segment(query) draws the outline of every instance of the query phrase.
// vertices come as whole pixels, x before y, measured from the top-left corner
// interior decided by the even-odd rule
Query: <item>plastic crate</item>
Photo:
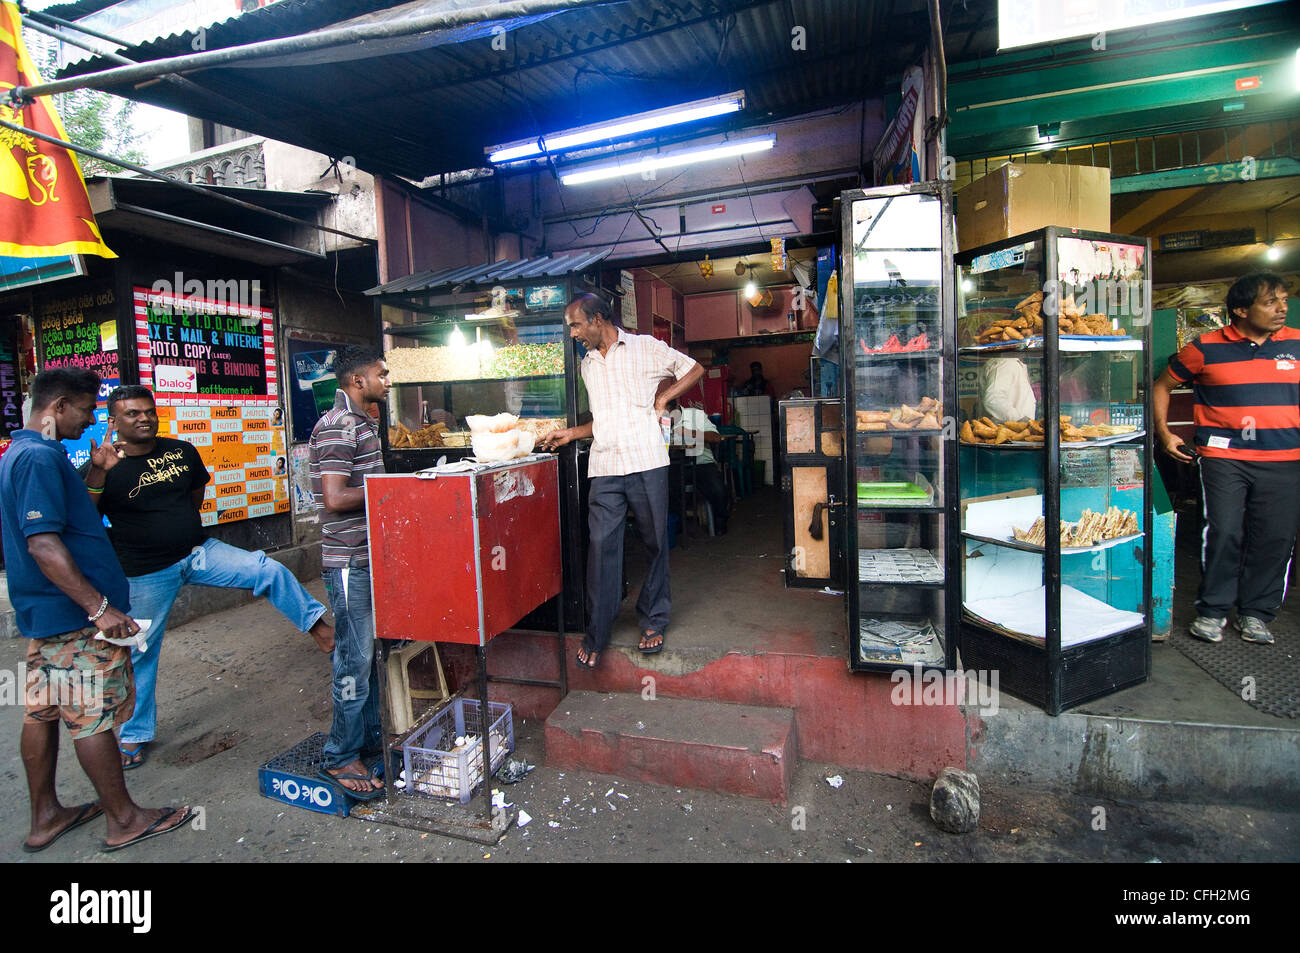
[[[484,781],[480,704],[477,700],[459,698],[432,715],[426,723],[414,731],[402,747],[407,792],[432,797],[468,803]],[[488,776],[496,772],[514,747],[512,709],[509,704],[489,702],[492,761]],[[471,740],[458,748],[454,745],[457,738],[471,736]]]
[[[317,771],[324,762],[323,747],[329,738],[326,733],[316,733],[300,742],[262,766],[259,771],[259,786],[261,795],[283,803],[317,812],[347,817],[353,799],[340,794],[340,789],[317,776]]]

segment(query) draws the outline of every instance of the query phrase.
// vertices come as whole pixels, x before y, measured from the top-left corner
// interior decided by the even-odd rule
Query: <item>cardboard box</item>
[[[1110,169],[1085,166],[1009,163],[960,190],[956,197],[958,246],[963,251],[1051,225],[1105,232],[1110,230]]]

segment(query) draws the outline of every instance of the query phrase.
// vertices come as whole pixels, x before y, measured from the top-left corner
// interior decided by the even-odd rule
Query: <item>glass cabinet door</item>
[[[946,296],[945,230],[951,228],[946,193],[935,187],[865,193],[845,200],[845,294],[851,326],[842,347],[852,350],[852,376],[846,387],[854,449],[848,491],[852,508],[849,575],[856,581],[850,596],[851,661],[854,668],[950,665],[949,610],[945,591],[953,440],[950,322],[951,307]]]

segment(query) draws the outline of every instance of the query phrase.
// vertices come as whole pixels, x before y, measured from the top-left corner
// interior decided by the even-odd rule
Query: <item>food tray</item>
[[[908,481],[857,483],[857,497],[859,501],[921,502],[928,501],[931,495],[926,489]]]
[[[930,551],[922,549],[889,549],[859,551],[859,582],[884,583],[942,583],[944,579],[944,568]]]

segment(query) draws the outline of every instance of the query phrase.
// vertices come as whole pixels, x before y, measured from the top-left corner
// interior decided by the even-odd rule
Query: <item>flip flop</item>
[[[36,853],[44,850],[49,847],[65,834],[101,816],[104,812],[98,803],[87,803],[79,806],[79,812],[73,821],[44,843],[38,846],[24,842],[21,847],[22,851],[26,853]]]
[[[143,765],[147,759],[146,746],[147,742],[139,744],[134,752],[128,750],[119,742],[119,753],[130,760],[122,766],[123,771],[132,770]]]
[[[638,644],[638,651],[643,655],[652,655],[659,654],[663,649],[665,643],[666,629],[651,629],[650,631],[642,630],[640,642],[644,642],[657,636],[660,639],[659,644],[651,647],[642,647]]]
[[[367,781],[373,783],[377,779],[375,775],[361,775],[353,773],[335,775],[329,772],[326,767],[322,766],[317,771],[318,776],[329,781],[336,787],[342,790],[344,794],[357,800],[368,801],[384,797],[387,793],[385,788],[376,788],[366,792],[353,790],[340,783],[344,780]]]
[[[126,848],[148,839],[170,833],[184,827],[189,820],[194,816],[194,811],[187,806],[181,819],[170,827],[160,828],[160,825],[176,814],[180,808],[166,808],[161,816],[143,832],[135,837],[121,844],[115,845],[109,845],[106,841],[101,848],[101,852],[115,852]]]
[[[600,651],[596,650],[589,650],[584,647],[581,650],[587,654],[587,661],[584,661],[580,656],[575,654],[575,663],[580,668],[588,670],[594,670],[597,666],[599,661]]]

